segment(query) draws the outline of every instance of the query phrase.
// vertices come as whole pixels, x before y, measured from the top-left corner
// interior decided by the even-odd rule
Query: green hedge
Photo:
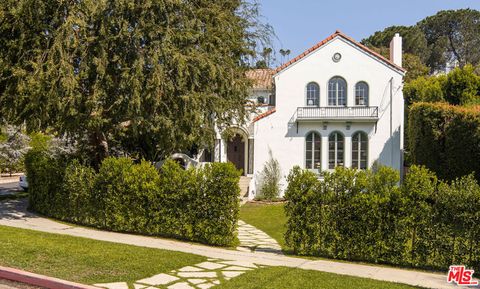
[[[408,131],[409,139],[409,148],[412,161],[414,164],[423,165],[437,173],[438,177],[442,179],[451,180],[475,172],[477,180],[480,180],[480,107],[461,107],[438,103],[417,103],[412,106],[410,110]]]
[[[320,256],[349,260],[365,261],[427,268],[446,269],[453,264],[466,264],[480,271],[480,187],[472,175],[467,176],[449,183],[439,182],[435,174],[423,167],[413,166],[408,173],[402,186],[398,186],[399,174],[392,169],[382,167],[376,172],[337,168],[333,173],[326,173],[324,180],[318,180],[315,174],[297,167],[293,169],[288,177],[289,184],[286,193],[287,231],[285,235],[286,242],[297,254]]]
[[[160,172],[147,162],[135,164],[128,158],[108,158],[104,160],[98,172],[75,161],[68,162],[64,159],[56,159],[40,151],[31,151],[27,156],[27,174],[29,182],[30,204],[32,209],[42,214],[66,221],[113,231],[138,233],[143,234],[177,238],[215,245],[226,246],[234,244],[236,238],[235,234],[239,210],[239,173],[232,164],[213,163],[201,169],[183,170],[175,161],[167,161]]]

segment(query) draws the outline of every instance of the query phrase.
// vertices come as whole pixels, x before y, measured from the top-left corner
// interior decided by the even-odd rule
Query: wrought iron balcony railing
[[[297,120],[363,120],[378,120],[378,107],[373,107],[358,106],[354,107],[301,107],[297,108]]]

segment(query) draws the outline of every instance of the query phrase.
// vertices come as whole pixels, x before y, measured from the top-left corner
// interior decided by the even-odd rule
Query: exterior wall
[[[382,165],[389,166],[402,172],[403,160],[403,136],[404,106],[402,89],[403,83],[403,75],[342,38],[337,37],[308,56],[279,73],[275,76],[276,96],[276,113],[256,122],[254,127],[255,149],[254,172],[260,172],[268,158],[270,149],[281,165],[283,176],[287,175],[292,167],[296,165],[305,168],[305,136],[311,131],[317,131],[322,137],[322,170],[328,169],[328,137],[331,132],[339,130],[345,137],[345,166],[351,166],[351,136],[358,131],[362,131],[368,134],[369,140],[368,162],[370,167],[376,162]],[[310,82],[316,82],[320,87],[320,107],[326,107],[328,99],[328,81],[335,76],[341,76],[347,81],[347,106],[354,106],[355,102],[354,95],[356,82],[365,81],[369,86],[369,97],[368,106],[379,106],[379,122],[356,122],[352,120],[348,131],[346,121],[324,123],[320,120],[308,122],[297,122],[295,117],[297,108],[306,106],[306,85]],[[337,63],[332,60],[332,56],[337,52],[342,54],[342,59]],[[287,182],[284,177],[283,187]]]

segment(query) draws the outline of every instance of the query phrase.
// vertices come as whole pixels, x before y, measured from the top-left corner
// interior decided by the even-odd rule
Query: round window
[[[340,53],[335,53],[333,56],[333,61],[335,62],[339,62],[341,60],[342,56]]]

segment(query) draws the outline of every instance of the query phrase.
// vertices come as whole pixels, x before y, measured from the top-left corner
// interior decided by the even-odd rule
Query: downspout
[[[391,155],[391,161],[390,163],[393,167],[393,160],[394,156],[393,147],[393,79],[394,81],[393,76],[390,80],[390,137]]]

